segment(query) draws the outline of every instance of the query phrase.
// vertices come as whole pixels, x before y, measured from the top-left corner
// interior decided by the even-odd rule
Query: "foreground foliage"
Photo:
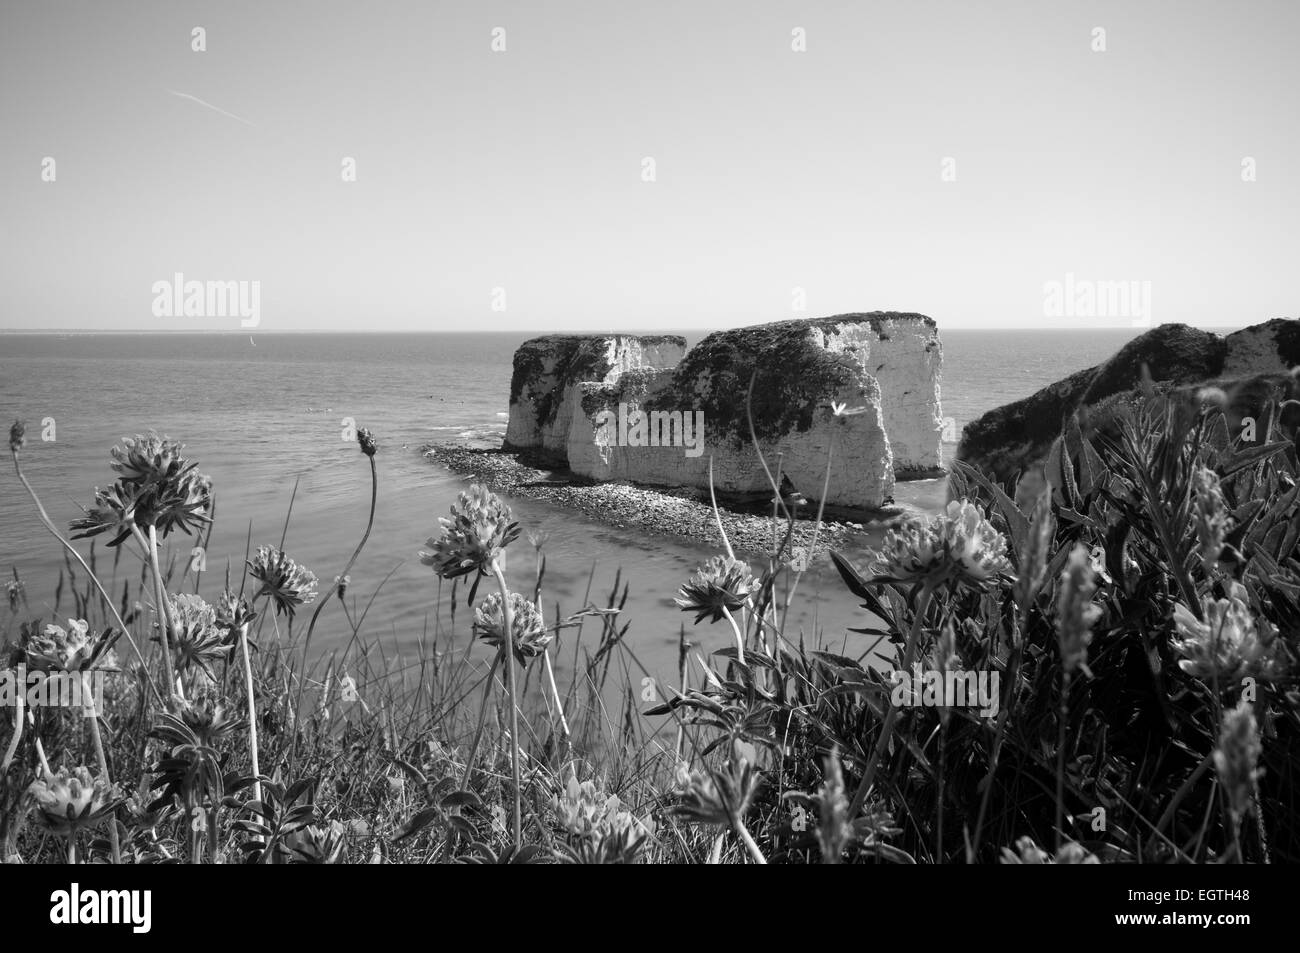
[[[784,626],[802,574],[787,541],[794,520],[777,493],[773,550],[749,564],[727,548],[684,582],[675,603],[696,624],[726,624],[732,644],[707,659],[682,640],[680,680],[647,696],[622,611],[628,584],[569,615],[544,612],[545,541],[529,537],[537,566],[531,594],[508,591],[500,560],[523,534],[504,501],[478,486],[462,496],[420,555],[439,582],[438,612],[413,661],[387,657],[361,634],[368,603],[360,603],[348,574],[371,532],[376,493],[362,543],[323,595],[314,574],[271,544],[258,547],[211,605],[200,597],[202,566],[161,566],[159,541],[172,533],[210,535],[214,490],[174,442],[150,434],[113,449],[116,481],[71,529],[113,550],[109,584],[48,519],[21,472],[22,426],[10,434],[16,475],[66,554],[52,621],[32,617],[15,571],[0,665],[85,678],[107,674],[102,712],[15,705],[0,720],[0,858],[8,862],[793,862],[1293,862],[1300,859],[1300,832],[1287,792],[1300,767],[1300,549],[1300,482],[1295,437],[1271,410],[1255,441],[1243,442],[1211,394],[1193,406],[1148,390],[1091,434],[1071,422],[1048,462],[1049,486],[1026,510],[979,472],[957,465],[946,512],[892,529],[868,565],[831,554],[846,587],[861,600],[868,650],[855,658],[822,650]],[[341,651],[311,654],[312,633],[326,608],[348,637]],[[977,705],[943,690],[956,683],[991,687]],[[364,429],[357,440],[377,487],[376,442]],[[141,561],[113,600],[124,552]],[[573,656],[571,679],[561,691],[553,658]],[[474,635],[490,652],[486,663],[464,643]]]

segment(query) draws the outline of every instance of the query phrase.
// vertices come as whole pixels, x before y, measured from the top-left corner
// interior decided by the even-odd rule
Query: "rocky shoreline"
[[[519,452],[441,444],[423,448],[426,458],[506,495],[559,505],[616,528],[634,528],[696,540],[722,549],[722,542],[707,491],[690,488],[652,488],[615,482],[597,482],[550,468]],[[894,523],[905,511],[900,507],[877,511],[871,524],[825,519],[817,538],[817,553],[810,553],[817,514],[814,506],[799,507],[796,522],[791,545],[803,549],[811,559],[862,538],[868,529]],[[719,506],[720,517],[734,549],[750,558],[772,550],[772,515]]]

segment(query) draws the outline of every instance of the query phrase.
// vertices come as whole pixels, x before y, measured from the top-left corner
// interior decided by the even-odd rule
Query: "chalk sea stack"
[[[504,449],[530,451],[538,460],[566,466],[566,452],[578,385],[585,382],[615,382],[627,371],[671,367],[680,362],[686,350],[685,338],[673,335],[640,336],[620,335],[549,335],[527,340],[514,354],[508,423]]]
[[[1261,382],[1284,375],[1300,363],[1300,320],[1276,319],[1223,336],[1181,324],[1162,324],[1129,342],[1107,361],[1076,373],[1028,397],[993,410],[965,426],[956,458],[971,464],[1005,484],[1040,464],[1072,415],[1082,412],[1094,427],[1103,426],[1110,407],[1134,397],[1138,389],[1144,364],[1154,382],[1178,390],[1215,386],[1246,399],[1260,389],[1243,386],[1252,381]]]
[[[746,395],[753,378],[753,428],[770,467],[780,466],[786,489],[814,502],[823,496],[830,507],[873,510],[891,501],[895,480],[942,474],[939,380],[942,357],[935,321],[920,314],[877,312],[775,323],[712,333],[687,352],[682,338],[666,337],[552,335],[527,341],[516,351],[505,449],[525,452],[584,477],[659,486],[708,487],[710,458],[714,485],[722,495],[769,497],[771,492],[752,439],[746,414]],[[826,485],[828,453],[832,471]]]

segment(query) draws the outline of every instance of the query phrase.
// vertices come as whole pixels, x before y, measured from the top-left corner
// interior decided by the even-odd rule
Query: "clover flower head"
[[[1235,708],[1224,713],[1219,742],[1213,755],[1214,764],[1220,781],[1227,794],[1230,811],[1238,821],[1249,811],[1253,800],[1260,771],[1258,763],[1262,748],[1257,724],[1251,702],[1243,699]]]
[[[173,708],[176,716],[194,735],[202,745],[213,746],[222,738],[239,728],[242,723],[241,719],[227,710],[226,700],[219,689],[212,684],[199,682],[187,697],[173,696]]]
[[[90,633],[88,624],[83,620],[67,619],[67,629],[55,623],[46,624],[38,633],[34,627],[26,628],[19,647],[30,670],[49,672],[77,672],[89,667],[93,659],[97,641]]]
[[[218,597],[214,606],[216,625],[227,632],[227,641],[232,640],[241,628],[250,624],[258,615],[246,597],[227,589]]]
[[[1080,668],[1087,672],[1087,650],[1092,638],[1092,628],[1100,618],[1101,608],[1092,601],[1096,590],[1096,583],[1088,549],[1082,544],[1077,544],[1071,552],[1062,574],[1057,603],[1057,632],[1062,664],[1066,672],[1071,673]]]
[[[876,560],[876,574],[888,580],[936,586],[945,582],[981,588],[1011,572],[1005,537],[994,528],[977,505],[965,500],[949,502],[945,511],[930,519],[912,521],[888,532]]]
[[[1276,630],[1266,619],[1255,620],[1243,597],[1244,591],[1235,587],[1230,599],[1203,598],[1201,604],[1203,621],[1197,619],[1191,610],[1179,603],[1174,609],[1174,623],[1181,638],[1173,640],[1172,646],[1182,657],[1178,664],[1184,672],[1207,681],[1230,685],[1249,677],[1265,681],[1275,681],[1284,675],[1285,659]]]
[[[733,755],[716,771],[689,770],[683,763],[677,766],[675,791],[681,799],[672,812],[688,821],[708,825],[729,825],[741,819],[748,811],[762,781],[761,775],[740,753],[740,744],[733,744]]]
[[[508,505],[484,486],[476,484],[459,495],[457,502],[452,504],[450,517],[440,518],[441,535],[427,539],[428,550],[419,553],[422,564],[433,568],[439,576],[449,579],[472,573],[490,574],[494,562],[511,542],[518,538],[520,530]]]
[[[298,606],[312,603],[316,595],[317,578],[311,571],[301,566],[283,552],[263,544],[248,563],[252,577],[260,583],[261,587],[253,599],[269,594],[277,612],[292,618]]]
[[[226,631],[218,624],[216,611],[198,595],[181,593],[169,599],[172,626],[170,644],[177,657],[177,671],[198,669],[215,681],[216,676],[212,663],[226,661],[233,646],[226,640]],[[161,641],[161,636],[155,636],[155,640]]]
[[[112,529],[117,534],[110,545],[118,545],[130,532],[132,524],[155,528],[164,538],[174,529],[190,534],[200,525],[211,521],[212,487],[211,479],[197,471],[197,465],[182,457],[183,444],[151,433],[124,439],[110,451],[112,469],[120,475],[113,487],[106,491],[96,490],[96,505],[71,526],[81,532],[79,538]]]
[[[29,786],[28,793],[34,804],[37,818],[43,827],[60,836],[72,836],[78,829],[94,826],[108,816],[116,805],[116,791],[102,779],[93,777],[85,766],[71,769],[64,768],[55,773],[49,773]]]
[[[696,613],[696,624],[708,618],[711,623],[721,620],[729,612],[737,611],[747,604],[749,597],[757,585],[749,565],[741,560],[718,555],[710,558],[680,589],[674,602],[682,611]]]
[[[569,834],[574,836],[603,835],[621,828],[636,820],[630,813],[624,810],[621,800],[617,795],[604,795],[592,780],[578,782],[576,774],[571,771],[568,781],[561,793],[552,799],[551,804],[560,826]]]
[[[113,447],[110,453],[113,461],[109,466],[128,482],[149,485],[164,482],[190,466],[182,456],[183,444],[152,432],[150,434],[124,438],[121,444]]]
[[[579,861],[589,863],[629,863],[654,832],[653,821],[641,819],[623,808],[621,800],[615,795],[605,796],[591,780],[579,783],[571,768],[567,785],[550,801],[557,823],[566,833],[570,851]]]
[[[137,524],[136,515],[137,491],[121,480],[105,488],[95,487],[94,504],[88,509],[83,509],[84,515],[74,520],[70,524],[74,539],[89,538],[107,532],[113,533],[113,538],[108,542],[109,547],[116,547],[131,535]]]
[[[9,433],[9,445],[11,452],[16,453],[23,449],[25,445],[25,436],[26,430],[24,422],[20,420],[15,420],[11,426]]]
[[[554,635],[547,629],[543,615],[536,605],[518,593],[511,592],[509,596],[512,618],[511,633],[513,637],[514,654],[522,665],[527,658],[536,657],[546,650]],[[500,595],[494,592],[487,596],[482,604],[475,609],[474,629],[484,641],[498,648],[503,644],[505,631],[504,616]]]

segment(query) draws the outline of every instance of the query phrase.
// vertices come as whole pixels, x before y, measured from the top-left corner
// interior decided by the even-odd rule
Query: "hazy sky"
[[[792,317],[795,288],[805,289],[807,316],[874,309],[924,311],[946,328],[1127,323],[1045,315],[1046,281],[1147,281],[1153,320],[1236,326],[1296,313],[1296,275],[1300,252],[1300,2],[769,2],[437,2],[0,0],[0,328],[238,329],[237,317],[155,317],[153,283],[183,272],[187,280],[260,281],[260,330],[517,330],[715,327]],[[357,181],[342,182],[343,157],[355,158]],[[192,28],[206,30],[206,52],[192,50]],[[1257,181],[1243,182],[1243,158],[1254,158]],[[42,181],[44,157],[55,159],[55,182]],[[643,181],[643,158],[654,158],[656,181]],[[505,29],[505,52],[491,50],[496,27]],[[794,29],[805,30],[806,52],[792,50]]]

